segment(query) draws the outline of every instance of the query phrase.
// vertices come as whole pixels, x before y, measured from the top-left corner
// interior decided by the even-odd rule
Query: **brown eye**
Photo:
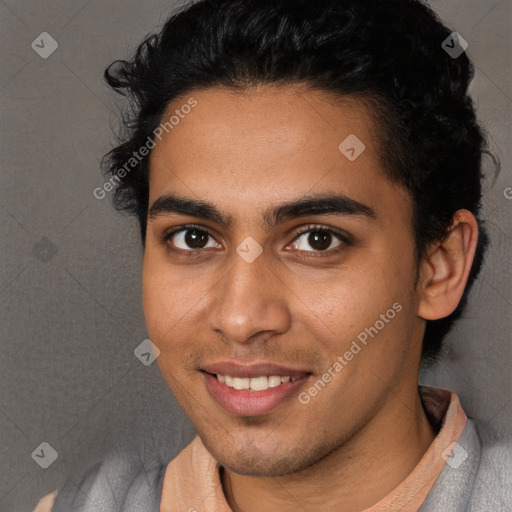
[[[332,241],[332,237],[329,233],[320,231],[314,231],[309,234],[308,238],[308,242],[314,249],[322,251],[328,249]]]
[[[186,243],[189,247],[196,248],[203,248],[207,245],[209,235],[207,233],[197,230],[187,230],[184,238]]]
[[[319,251],[320,252],[335,248],[339,246],[345,241],[343,237],[335,233],[328,229],[321,229],[315,228],[301,233],[295,240],[293,244],[297,250],[311,252]]]
[[[211,235],[206,231],[194,228],[190,228],[186,229],[181,229],[172,233],[166,237],[168,243],[180,250],[190,252],[194,250],[198,250],[213,247],[217,248],[221,245],[216,243]]]

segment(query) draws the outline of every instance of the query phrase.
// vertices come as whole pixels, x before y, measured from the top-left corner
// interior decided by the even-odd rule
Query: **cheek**
[[[370,264],[356,270],[347,270],[337,277],[326,282],[321,293],[316,292],[317,300],[309,301],[310,307],[303,310],[308,316],[310,325],[315,325],[317,333],[321,330],[328,333],[327,339],[331,339],[328,350],[332,354],[331,358],[351,349],[353,340],[360,344],[362,354],[354,358],[361,362],[369,359],[380,365],[383,354],[391,354],[405,350],[409,327],[414,318],[414,306],[411,301],[411,289],[413,284],[414,274],[406,260],[400,266],[391,254],[383,255]]]
[[[199,353],[201,349],[200,340],[205,336],[199,330],[204,328],[206,307],[212,286],[207,276],[199,272],[193,273],[183,267],[171,266],[164,256],[160,255],[158,251],[147,249],[144,258],[142,277],[143,306],[147,330],[149,337],[161,351],[161,357],[157,358],[158,363],[164,374],[176,375],[188,372],[190,355]]]
[[[335,327],[334,332],[342,332],[346,335],[352,334],[353,330],[374,322],[378,315],[385,312],[396,301],[403,295],[402,284],[398,282],[399,277],[393,269],[383,260],[380,267],[375,263],[362,268],[354,266],[346,267],[331,275],[323,282],[322,286],[313,285],[307,286],[300,282],[295,283],[296,292],[306,307],[305,311],[310,310],[312,322],[319,324],[323,323]]]
[[[168,303],[168,298],[164,292],[160,282],[156,278],[156,274],[146,262],[145,260],[142,277],[142,286],[143,306],[147,329],[151,339],[154,341],[161,337],[158,333],[163,326],[168,320],[166,316],[170,310],[164,306]]]
[[[142,274],[143,307],[148,331],[158,339],[165,335],[180,319],[185,317],[191,306],[197,299],[193,286],[190,286],[186,279],[180,279],[178,272],[172,270],[172,266],[156,251],[148,246],[145,251]]]
[[[151,339],[159,346],[166,333],[173,324],[173,318],[177,315],[176,306],[180,304],[176,299],[177,290],[175,284],[170,279],[170,273],[165,264],[150,247],[146,247],[144,257],[142,273],[142,284],[143,306],[147,329]]]

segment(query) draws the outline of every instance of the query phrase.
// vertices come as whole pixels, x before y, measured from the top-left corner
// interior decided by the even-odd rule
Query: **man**
[[[117,184],[116,205],[138,216],[144,248],[143,299],[149,337],[160,352],[157,362],[164,378],[199,434],[174,460],[142,468],[122,453],[92,469],[78,488],[66,486],[40,510],[124,510],[268,512],[306,510],[328,511],[508,510],[504,485],[479,467],[483,452],[475,425],[466,415],[455,393],[417,386],[421,360],[434,361],[440,352],[442,339],[462,310],[469,286],[479,271],[486,240],[478,221],[481,193],[481,159],[486,147],[467,90],[474,71],[460,41],[421,1],[323,0],[202,0],[171,17],[159,35],[147,38],[131,61],[117,62],[105,72],[109,85],[133,99],[127,138],[107,155],[104,168],[111,183]]]

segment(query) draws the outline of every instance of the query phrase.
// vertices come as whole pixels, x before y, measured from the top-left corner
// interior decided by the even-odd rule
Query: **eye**
[[[336,252],[336,250],[348,242],[348,237],[334,229],[321,227],[317,226],[313,226],[298,233],[291,245],[296,249],[300,251],[311,252]]]
[[[350,245],[350,236],[339,230],[329,227],[310,225],[298,233],[288,247],[290,247],[301,252],[309,253],[316,256],[331,255],[343,249],[345,245]],[[223,248],[208,231],[200,226],[191,225],[187,225],[166,234],[161,237],[162,242],[172,251],[189,256],[200,255],[203,249],[216,248]]]
[[[217,248],[221,247],[206,230],[191,226],[187,226],[187,227],[176,230],[169,234],[165,235],[164,239],[167,244],[169,244],[182,251],[192,252],[196,250],[211,248]]]

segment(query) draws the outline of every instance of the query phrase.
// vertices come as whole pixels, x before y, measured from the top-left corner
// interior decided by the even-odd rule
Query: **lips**
[[[311,371],[270,363],[262,363],[246,365],[229,362],[220,362],[205,365],[202,372],[206,387],[210,395],[226,412],[238,416],[254,416],[269,413],[278,406],[287,402],[290,403],[290,398],[297,394],[300,388],[306,384],[311,375]],[[218,379],[218,376],[229,376],[237,380],[250,380],[265,376],[279,376],[286,377],[280,385],[260,390],[235,389]]]

